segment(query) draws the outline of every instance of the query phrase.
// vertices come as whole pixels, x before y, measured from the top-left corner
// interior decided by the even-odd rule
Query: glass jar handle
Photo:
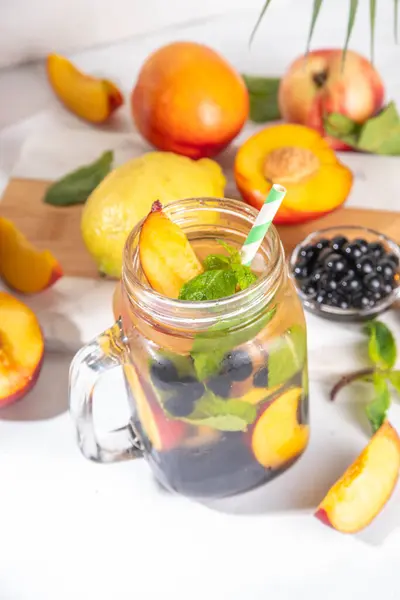
[[[78,444],[81,451],[86,458],[99,462],[114,462],[143,456],[141,444],[130,424],[108,433],[100,440],[96,434],[93,419],[93,395],[96,384],[103,373],[108,370],[118,366],[122,366],[127,349],[126,339],[123,332],[120,318],[113,326],[105,331],[93,341],[81,349],[75,356],[71,364],[69,376],[69,403],[70,413],[76,427]]]

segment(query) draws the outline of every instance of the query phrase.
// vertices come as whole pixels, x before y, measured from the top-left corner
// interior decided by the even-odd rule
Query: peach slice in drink
[[[203,268],[185,234],[178,225],[171,221],[163,211],[161,203],[157,201],[153,203],[152,210],[144,221],[140,235],[139,245],[140,259],[145,276],[153,289],[161,294],[171,298],[177,298],[184,283],[203,272]]]
[[[396,431],[390,423],[386,421],[379,429],[352,465],[350,465],[341,478],[334,484],[320,504],[314,515],[324,523],[343,533],[355,533],[367,526],[382,509],[390,497],[398,480],[400,465],[400,440]]]

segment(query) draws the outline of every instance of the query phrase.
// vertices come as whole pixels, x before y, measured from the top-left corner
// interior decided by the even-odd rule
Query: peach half
[[[83,73],[79,70],[65,57],[55,54],[50,54],[47,59],[47,70],[50,83],[56,95],[69,110],[84,120],[94,123],[104,123],[117,108],[123,104],[123,96],[113,82],[107,80],[94,78]]]
[[[373,436],[368,444],[355,461],[348,468],[342,476],[330,489],[316,511],[315,516],[325,524],[343,533],[355,533],[366,527],[382,509],[390,497],[398,480],[400,465],[400,440],[396,431],[387,420]]]
[[[23,303],[6,292],[0,292],[0,407],[13,403],[24,396],[33,386],[37,379],[41,369],[44,351],[44,340],[36,317],[32,311]]]
[[[61,267],[55,258],[48,250],[42,251],[37,250],[17,229],[11,221],[0,217],[0,275],[8,286],[18,292],[26,294],[33,294],[44,290],[54,284],[63,275]]]

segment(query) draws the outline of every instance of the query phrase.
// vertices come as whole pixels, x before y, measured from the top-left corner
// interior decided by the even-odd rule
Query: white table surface
[[[144,461],[102,466],[85,461],[77,449],[67,409],[67,382],[70,353],[47,353],[39,383],[23,401],[0,412],[0,600],[143,599],[204,599],[251,600],[309,598],[400,598],[399,560],[400,528],[396,528],[373,543],[367,537],[342,536],[311,518],[312,511],[333,480],[366,443],[365,423],[359,417],[365,390],[344,394],[336,408],[327,403],[327,389],[333,378],[358,365],[359,328],[333,325],[308,317],[310,357],[312,442],[303,464],[313,460],[318,467],[301,477],[301,494],[294,502],[303,462],[286,476],[287,495],[280,511],[259,493],[242,502],[208,507],[158,490]],[[303,47],[308,12],[286,25],[290,44],[279,43],[277,27],[263,31],[251,54],[246,45],[254,14],[244,13],[243,18],[230,17],[93,50],[75,56],[81,66],[91,71],[113,73],[125,92],[130,88],[140,63],[151,49],[177,37],[211,42],[243,71],[279,74]],[[27,135],[60,127],[85,130],[85,126],[62,111],[47,89],[42,65],[31,65],[0,73],[0,177],[5,184]],[[378,63],[391,96],[400,100],[400,78],[397,67],[400,51],[385,39],[391,34],[383,27],[377,31]],[[118,372],[105,379],[97,398],[103,419],[109,418],[109,426],[122,424],[127,410],[122,398],[117,407],[108,402],[117,397],[121,382]],[[112,321],[108,291],[99,294],[95,320],[87,324],[88,330]],[[324,20],[332,44],[341,44],[343,33],[330,26],[329,10]],[[318,459],[318,445],[326,441],[335,452],[327,451],[327,463]],[[400,338],[399,314],[392,313],[385,317]],[[360,30],[354,46],[367,54],[368,43]],[[120,132],[130,131],[125,112],[118,125]],[[399,423],[400,407],[393,405],[392,418]],[[315,37],[324,43],[324,29]]]

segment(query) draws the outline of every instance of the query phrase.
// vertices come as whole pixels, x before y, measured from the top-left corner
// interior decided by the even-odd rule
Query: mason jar
[[[122,276],[116,310],[118,319],[115,325],[79,351],[73,360],[70,372],[70,411],[76,427],[78,444],[85,458],[101,462],[144,457],[161,484],[170,490],[188,496],[206,499],[234,495],[263,485],[289,468],[305,451],[309,437],[307,352],[306,326],[302,307],[288,273],[283,248],[276,229],[271,226],[251,266],[258,278],[254,284],[235,295],[212,301],[193,302],[173,299],[160,295],[148,285],[140,263],[139,242],[141,227],[140,223],[129,236],[124,249]],[[186,234],[200,260],[209,254],[224,252],[220,240],[239,250],[257,216],[256,210],[240,201],[214,198],[196,198],[177,201],[165,206],[164,211]],[[93,389],[103,371],[122,365],[131,417],[127,426],[100,437],[93,427]],[[161,249],[166,242],[160,230],[159,242]]]

